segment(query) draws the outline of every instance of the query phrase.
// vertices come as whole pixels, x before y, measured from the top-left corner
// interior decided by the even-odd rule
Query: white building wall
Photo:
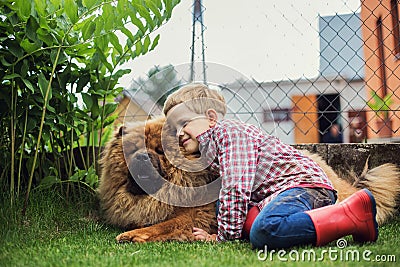
[[[344,142],[348,142],[349,120],[348,115],[348,111],[365,109],[366,103],[366,95],[364,89],[364,81],[360,80],[354,81],[348,81],[341,78],[330,79],[322,77],[315,79],[285,80],[284,81],[259,83],[249,81],[244,83],[240,82],[228,85],[221,90],[227,102],[228,110],[227,118],[236,118],[259,126],[268,133],[277,136],[286,143],[292,144],[295,143],[294,132],[295,125],[292,121],[270,122],[264,122],[264,110],[277,109],[291,109],[293,105],[292,102],[292,97],[296,95],[303,95],[340,94],[341,116],[341,124],[344,131]]]

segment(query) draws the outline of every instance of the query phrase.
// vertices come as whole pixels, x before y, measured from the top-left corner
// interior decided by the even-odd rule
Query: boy
[[[377,224],[375,218],[376,212],[375,201],[371,193],[364,188],[337,205],[333,205],[336,201],[336,192],[323,170],[313,161],[292,147],[282,143],[275,137],[267,135],[254,126],[239,121],[222,119],[226,112],[226,105],[223,97],[219,92],[201,84],[191,84],[183,87],[169,96],[165,102],[163,111],[167,118],[167,123],[175,129],[181,148],[187,154],[196,154],[206,158],[213,168],[218,168],[222,180],[218,204],[218,235],[211,235],[199,228],[192,229],[196,240],[213,241],[222,241],[240,239],[248,237],[252,245],[257,248],[285,248],[298,245],[311,244],[321,246],[346,235],[352,234],[354,239],[359,242],[376,241],[378,234]]]

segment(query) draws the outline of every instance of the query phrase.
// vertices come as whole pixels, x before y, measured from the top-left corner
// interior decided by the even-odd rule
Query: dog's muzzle
[[[154,194],[163,186],[164,180],[161,175],[159,170],[159,166],[158,159],[154,156],[145,152],[141,152],[134,155],[131,159],[129,165],[129,171],[128,182],[127,187],[130,192],[135,195],[141,195]]]

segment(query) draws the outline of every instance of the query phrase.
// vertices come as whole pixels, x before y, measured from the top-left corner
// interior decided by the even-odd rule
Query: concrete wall
[[[390,163],[397,164],[400,168],[400,144],[396,143],[391,143],[389,144],[318,144],[292,145],[298,149],[306,149],[313,153],[316,153],[322,156],[331,167],[336,171],[347,173],[351,169],[357,174],[361,173],[368,158],[368,166],[371,168],[378,166],[385,163]]]

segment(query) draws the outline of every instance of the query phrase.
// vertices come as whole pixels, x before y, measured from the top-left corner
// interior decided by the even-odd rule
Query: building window
[[[264,122],[280,122],[289,121],[290,119],[290,117],[291,109],[287,108],[275,108],[275,109],[268,110],[270,109],[265,109],[263,115],[264,113]]]
[[[393,29],[393,35],[395,47],[394,46],[395,57],[398,59],[400,59],[400,28],[398,0],[391,0],[391,13]]]
[[[381,81],[381,86],[380,91],[381,89],[381,95],[384,96],[387,94],[387,90],[386,71],[385,58],[384,47],[385,49],[383,34],[383,27],[382,18],[378,18],[376,28],[377,34],[376,32],[377,40],[377,46],[378,44],[377,55],[380,63],[379,67],[379,71],[378,73],[380,77],[379,77]]]

